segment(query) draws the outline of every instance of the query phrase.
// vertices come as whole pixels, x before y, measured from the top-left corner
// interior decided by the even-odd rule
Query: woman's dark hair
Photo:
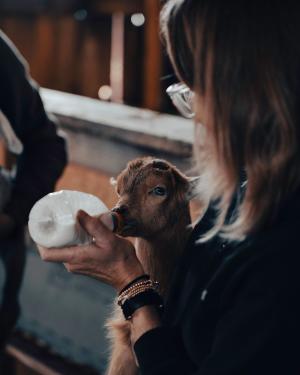
[[[204,124],[206,140],[195,138],[195,150],[203,178],[202,190],[208,192],[208,200],[219,198],[219,216],[213,229],[204,239],[208,239],[218,232],[228,238],[241,240],[249,233],[271,222],[276,216],[280,204],[300,186],[299,116],[300,104],[300,8],[296,1],[263,0],[240,0],[236,1],[216,0],[171,0],[166,3],[161,15],[161,28],[168,52],[179,79],[187,84],[195,93],[195,111],[201,112],[201,118],[196,116],[196,130],[201,120]],[[247,189],[234,222],[226,226],[224,222],[233,194],[237,190],[242,169],[247,173]]]

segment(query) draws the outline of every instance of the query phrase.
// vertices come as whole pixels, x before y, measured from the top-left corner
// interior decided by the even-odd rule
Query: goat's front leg
[[[132,349],[130,335],[131,337],[131,330],[130,323],[124,319],[121,309],[117,305],[114,310],[113,317],[105,324],[109,331],[109,336],[112,342],[110,362],[108,368],[106,375],[136,375],[139,373],[134,354]]]

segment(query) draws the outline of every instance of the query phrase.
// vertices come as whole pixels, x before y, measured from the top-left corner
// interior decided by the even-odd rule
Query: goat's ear
[[[110,184],[115,187],[117,184],[117,180],[113,177],[111,177],[110,180]]]
[[[186,193],[186,199],[189,201],[197,197],[198,195],[198,185],[200,180],[200,176],[195,176],[197,177],[188,177],[188,181],[189,185],[188,191]]]

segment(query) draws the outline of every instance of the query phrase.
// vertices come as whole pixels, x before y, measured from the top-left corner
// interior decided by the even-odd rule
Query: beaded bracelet
[[[144,275],[137,278],[130,283],[124,288],[123,288],[119,294],[117,301],[118,304],[121,308],[125,318],[127,320],[131,319],[134,312],[141,307],[151,305],[156,307],[159,313],[163,308],[163,301],[161,297],[157,292],[159,285],[159,283],[150,279],[148,275]]]
[[[138,294],[150,289],[156,291],[158,288],[158,282],[150,280],[145,280],[137,282],[132,285],[126,289],[121,293],[119,295],[117,302],[120,306],[124,303],[125,300],[129,299]]]
[[[141,280],[149,280],[150,278],[151,277],[147,274],[144,274],[138,277],[133,280],[122,289],[119,293],[120,296],[125,290],[126,290],[137,282]]]

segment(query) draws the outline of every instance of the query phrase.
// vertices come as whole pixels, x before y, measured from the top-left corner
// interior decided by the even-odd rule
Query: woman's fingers
[[[94,237],[97,242],[97,238],[104,237],[110,237],[112,233],[111,232],[101,221],[100,217],[92,217],[82,210],[80,210],[77,215],[77,218],[80,224],[87,233]]]
[[[38,246],[38,249],[42,260],[50,262],[65,262],[67,263],[72,262],[73,259],[76,254],[76,251],[78,251],[78,247],[57,248],[51,248],[51,249]]]

